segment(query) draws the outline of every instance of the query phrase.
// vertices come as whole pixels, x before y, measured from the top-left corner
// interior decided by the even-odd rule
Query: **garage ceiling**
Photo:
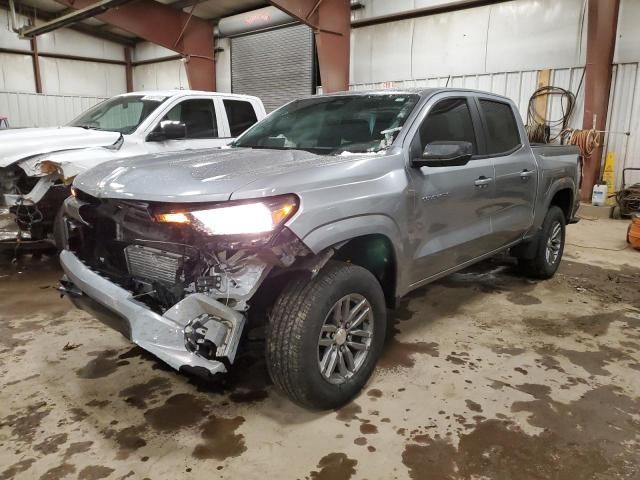
[[[193,14],[198,17],[215,23],[220,18],[249,11],[269,5],[268,0],[156,0],[160,3],[166,4],[190,13],[193,8]],[[54,0],[15,0],[17,12],[29,17],[44,21],[57,17],[72,11]],[[109,25],[95,18],[91,18],[77,23],[76,29],[113,41],[125,44],[129,44],[142,40],[128,32]],[[0,0],[0,7],[8,8],[7,0]]]

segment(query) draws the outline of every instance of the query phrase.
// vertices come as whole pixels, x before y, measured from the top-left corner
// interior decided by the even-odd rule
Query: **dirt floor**
[[[320,413],[296,408],[271,385],[261,355],[263,346],[258,342],[251,345],[222,384],[205,384],[176,373],[60,298],[54,288],[60,275],[54,260],[23,258],[17,266],[0,266],[0,479],[167,479],[188,478],[370,479],[455,479],[460,478],[523,479],[640,479],[640,252],[625,249],[626,222],[585,220],[569,229],[568,247],[559,274],[549,282],[531,282],[515,276],[507,259],[494,259],[415,292],[393,314],[394,331],[380,365],[364,392],[352,403],[339,411]]]

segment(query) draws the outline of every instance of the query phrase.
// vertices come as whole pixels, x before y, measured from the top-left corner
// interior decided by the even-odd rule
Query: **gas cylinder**
[[[627,241],[633,248],[640,250],[640,214],[633,214],[632,221],[628,228]]]

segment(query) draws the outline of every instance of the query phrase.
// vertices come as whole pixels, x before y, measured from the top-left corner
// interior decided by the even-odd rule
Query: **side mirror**
[[[424,166],[433,167],[458,166],[466,165],[473,156],[473,146],[470,142],[462,141],[438,141],[427,144],[421,157],[412,160],[413,167],[420,167]]]
[[[187,137],[187,128],[184,122],[165,120],[160,122],[159,126],[147,136],[147,141],[159,141],[183,139]]]

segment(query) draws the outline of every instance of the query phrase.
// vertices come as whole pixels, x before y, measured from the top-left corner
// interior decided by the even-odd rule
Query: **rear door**
[[[535,198],[538,179],[538,165],[525,137],[525,132],[517,118],[518,112],[510,102],[495,97],[479,96],[477,102],[485,133],[486,156],[493,159],[495,170],[495,205],[492,214],[492,225],[494,240],[497,249],[520,239],[533,223]]]
[[[427,144],[436,141],[470,141],[474,146],[475,156],[464,166],[446,167],[409,167],[411,188],[415,193],[415,209],[409,232],[413,253],[411,281],[413,285],[474,259],[492,250],[494,246],[491,242],[491,208],[494,195],[494,170],[492,158],[482,158],[477,154],[484,149],[480,118],[473,97],[453,92],[436,96],[428,102],[425,108],[426,113],[413,133],[409,151],[412,158],[419,157]]]
[[[224,117],[226,134],[230,141],[237,137],[257,122],[260,114],[256,105],[249,101],[241,98],[220,98],[218,101],[221,108],[225,113]]]

